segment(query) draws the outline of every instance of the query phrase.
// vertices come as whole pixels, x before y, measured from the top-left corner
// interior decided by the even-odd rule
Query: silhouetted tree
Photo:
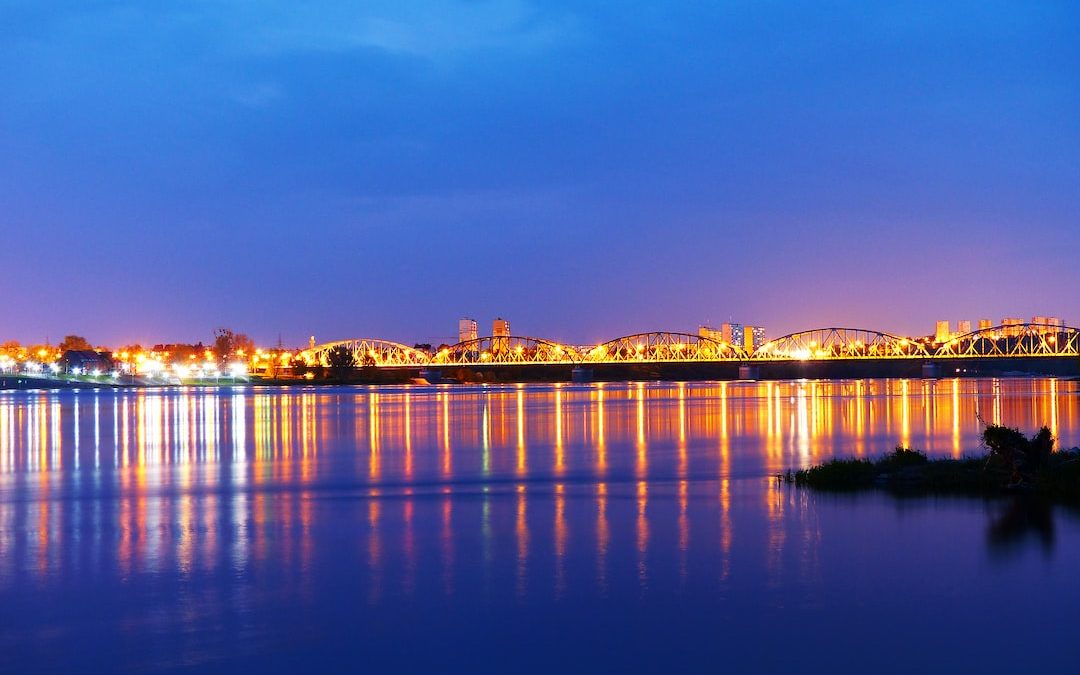
[[[76,335],[66,335],[58,347],[61,352],[74,351],[89,350],[93,349],[91,345],[84,337]]]
[[[233,357],[240,350],[248,353],[252,351],[254,347],[254,342],[245,334],[241,333],[237,333],[228,328],[217,328],[214,332],[214,343],[213,350],[219,358],[226,359]]]
[[[1053,451],[1054,439],[1050,430],[1044,426],[1029,440],[1017,429],[999,425],[988,425],[983,432],[983,443],[990,451],[988,462],[998,462],[1008,474],[1010,481],[1015,484],[1030,481],[1038,471],[1042,470],[1047,464]]]
[[[338,345],[328,350],[327,355],[327,360],[331,373],[335,378],[342,379],[357,365],[355,356],[351,348],[347,345]]]

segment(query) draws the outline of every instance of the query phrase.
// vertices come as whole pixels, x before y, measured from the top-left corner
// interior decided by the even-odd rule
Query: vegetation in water
[[[790,483],[822,490],[851,490],[883,488],[893,491],[992,494],[1023,492],[1040,495],[1056,501],[1080,501],[1080,449],[1054,450],[1055,439],[1045,426],[1029,439],[1016,429],[998,425],[989,425],[984,428],[981,440],[988,453],[977,457],[931,459],[918,450],[898,447],[885,456],[873,460],[861,458],[836,459],[805,469],[783,473],[780,478]]]

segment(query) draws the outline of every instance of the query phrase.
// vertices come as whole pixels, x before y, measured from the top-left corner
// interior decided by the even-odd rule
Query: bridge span
[[[451,345],[429,352],[388,340],[361,338],[325,343],[303,351],[300,356],[310,365],[329,365],[328,356],[332,349],[343,347],[351,351],[356,364],[380,367],[418,366],[450,366],[472,364],[494,365],[549,364],[593,364],[639,362],[733,362],[883,359],[943,359],[1054,357],[1080,356],[1080,329],[1040,324],[1021,324],[996,326],[961,335],[941,344],[867,329],[832,327],[796,332],[766,342],[751,353],[739,346],[697,335],[675,332],[649,332],[619,337],[594,346],[577,347],[537,337],[519,336],[488,336]]]
[[[868,329],[829,327],[797,332],[768,341],[749,353],[740,346],[689,333],[654,331],[619,337],[596,345],[576,346],[531,336],[487,336],[428,351],[387,340],[362,338],[325,343],[303,351],[300,356],[311,367],[330,367],[332,352],[346,350],[357,367],[377,371],[437,374],[498,380],[519,377],[530,379],[570,379],[573,374],[595,375],[599,379],[649,378],[666,379],[711,379],[813,377],[909,377],[1018,372],[1080,374],[1080,329],[1031,323],[981,329],[938,344],[926,338],[910,338]]]

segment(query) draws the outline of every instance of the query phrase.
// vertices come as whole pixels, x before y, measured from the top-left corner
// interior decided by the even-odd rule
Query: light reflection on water
[[[843,619],[851,588],[880,593],[893,610],[927,593],[897,582],[896,571],[934,564],[939,578],[928,586],[969,592],[965,609],[978,606],[987,543],[1006,539],[1023,518],[971,499],[901,503],[885,497],[821,497],[778,484],[767,476],[836,455],[874,455],[901,443],[950,457],[978,451],[979,418],[1031,430],[1046,423],[1066,446],[1080,441],[1076,384],[1050,379],[1018,379],[442,387],[266,389],[262,388],[0,393],[0,645],[23,670],[45,664],[64,669],[76,663],[57,644],[76,639],[89,663],[101,668],[227,667],[239,657],[275,669],[294,659],[333,667],[359,652],[397,664],[394,641],[457,637],[459,648],[444,647],[443,659],[472,664],[468,626],[507,632],[523,618],[496,610],[515,605],[540,625],[570,609],[592,618],[568,642],[582,659],[606,652],[599,626],[663,632],[690,620],[717,630],[748,623],[831,611],[832,618],[787,640],[803,640]],[[1074,565],[1076,523],[1066,520],[1042,563],[1019,554],[1025,565]],[[683,647],[692,667],[719,647],[705,640]],[[388,639],[379,648],[350,639],[349,624]],[[635,660],[654,657],[647,640],[626,653]],[[408,631],[385,617],[410,619]],[[551,655],[536,653],[537,668]]]
[[[978,452],[979,419],[1031,429],[1046,423],[1065,446],[1079,441],[1075,383],[1051,379],[991,380],[792,382],[506,387],[270,390],[266,389],[0,393],[0,476],[47,473],[51,479],[102,470],[125,487],[189,487],[215,466],[229,466],[234,484],[355,482],[400,484],[486,480],[717,477],[762,475],[815,462],[834,455],[874,455],[901,443],[942,456]]]

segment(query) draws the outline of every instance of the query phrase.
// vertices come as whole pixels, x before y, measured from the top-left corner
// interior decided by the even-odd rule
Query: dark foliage
[[[1038,472],[1046,468],[1053,452],[1054,440],[1050,430],[1044,426],[1030,439],[1025,438],[1019,430],[1005,426],[989,425],[983,431],[983,442],[990,452],[989,462],[1001,465],[1009,474],[1011,481],[1017,484],[1031,481]]]
[[[948,459],[930,459],[919,451],[898,447],[893,452],[875,460],[861,459],[836,459],[799,471],[789,471],[781,477],[788,482],[823,490],[855,490],[881,486],[894,491],[998,494],[1017,491],[1038,494],[1057,501],[1080,501],[1080,449],[1054,452],[1054,437],[1045,427],[1029,439],[1015,429],[990,424],[984,431],[983,440],[990,452],[982,458]]]
[[[231,358],[236,355],[238,351],[249,353],[254,349],[254,341],[244,333],[237,333],[230,329],[226,328],[217,328],[214,332],[214,343],[213,350],[219,358],[226,359]]]
[[[92,350],[92,347],[88,340],[81,336],[75,335],[66,335],[58,347],[60,352],[77,351],[83,351]]]
[[[357,364],[355,356],[351,348],[347,345],[338,345],[328,350],[327,355],[327,363],[333,376],[341,380],[355,368]]]

